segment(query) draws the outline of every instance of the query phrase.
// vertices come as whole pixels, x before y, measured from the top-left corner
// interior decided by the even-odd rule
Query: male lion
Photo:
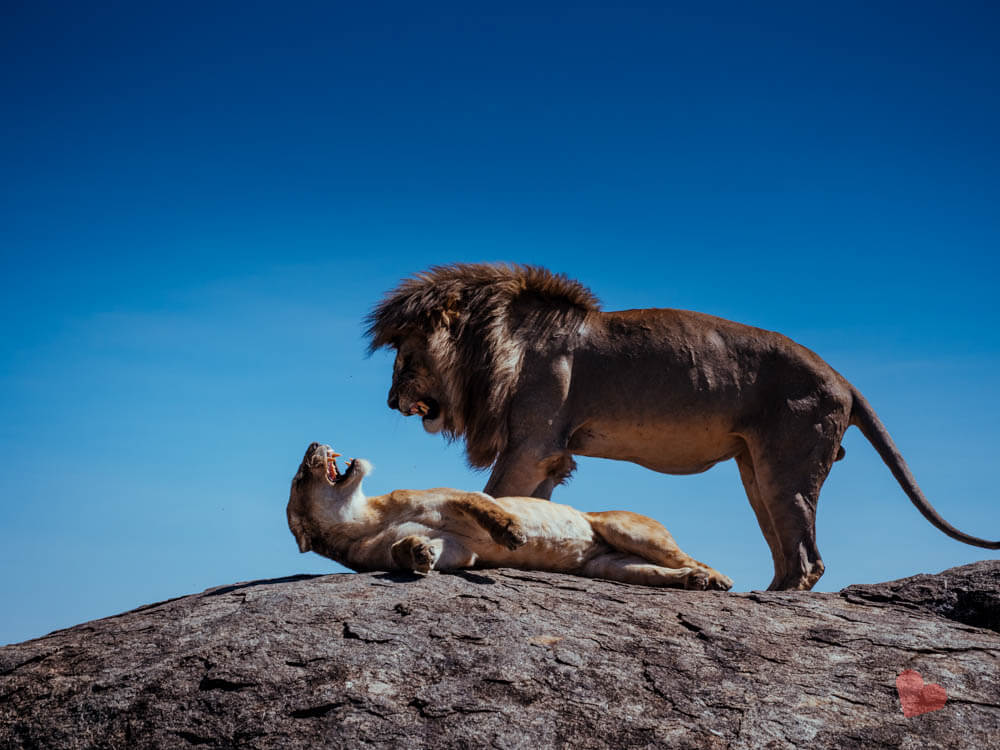
[[[378,304],[367,319],[372,351],[388,345],[397,351],[388,405],[406,415],[421,414],[426,430],[465,438],[470,465],[494,468],[484,491],[493,496],[528,495],[546,499],[574,468],[573,454],[631,461],[665,474],[701,473],[722,460],[735,459],[751,504],[772,553],[775,573],[769,589],[811,589],[825,570],[815,542],[815,515],[819,491],[835,460],[843,457],[841,438],[849,425],[857,426],[874,447],[918,510],[935,526],[960,542],[1000,550],[1000,544],[966,535],[943,520],[924,497],[888,433],[866,400],[851,384],[814,353],[782,335],[695,312],[666,309],[602,312],[595,297],[582,284],[539,267],[477,264],[437,267],[404,281]]]
[[[507,497],[494,499],[486,495],[445,488],[425,490],[400,490],[368,499],[360,486],[372,466],[362,458],[350,461],[343,472],[337,468],[336,454],[327,445],[310,444],[293,481],[287,511],[288,523],[302,553],[312,550],[356,570],[403,570],[421,572],[476,567],[510,567],[568,573],[645,585],[727,590],[733,585],[731,579],[684,554],[664,527],[650,518],[626,511],[583,513],[565,505],[529,498]]]

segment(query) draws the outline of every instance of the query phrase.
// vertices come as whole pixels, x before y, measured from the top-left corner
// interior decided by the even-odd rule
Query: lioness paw
[[[733,585],[733,581],[727,576],[716,571],[710,576],[710,588],[714,590],[727,591],[731,589]]]
[[[392,545],[391,552],[395,565],[403,569],[426,574],[432,569],[437,561],[439,551],[432,544],[417,537],[412,536],[403,539]]]
[[[497,543],[511,550],[515,550],[526,543],[527,537],[521,525],[516,520],[512,520],[503,523],[494,530],[491,536]]]
[[[685,588],[689,590],[700,590],[698,591],[708,590],[711,584],[710,577],[706,572],[698,569],[692,569],[685,579]]]
[[[412,557],[413,561],[413,570],[422,573],[428,573],[431,569],[436,561],[436,555],[434,550],[429,544],[420,544],[413,549]]]
[[[703,571],[707,576],[708,580],[706,590],[727,591],[733,587],[733,581],[729,577],[714,569],[706,566]]]

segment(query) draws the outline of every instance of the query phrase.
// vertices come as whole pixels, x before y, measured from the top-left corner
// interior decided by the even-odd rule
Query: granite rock
[[[928,575],[830,593],[774,592],[726,593],[655,589],[562,575],[502,569],[411,577],[385,573],[295,577],[228,585],[59,631],[39,639],[0,648],[0,748],[346,747],[572,748],[978,748],[997,747],[1000,727],[1000,561],[987,561]],[[942,709],[907,718],[902,712],[895,679],[908,668],[946,689],[947,701]]]

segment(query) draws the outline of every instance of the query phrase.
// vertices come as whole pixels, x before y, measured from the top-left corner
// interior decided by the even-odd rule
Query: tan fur
[[[376,307],[368,319],[372,349],[388,345],[398,351],[388,403],[405,415],[420,414],[427,430],[465,439],[470,464],[494,469],[484,491],[493,496],[547,497],[573,471],[573,454],[631,461],[660,472],[682,474],[701,472],[721,461],[736,459],[748,498],[772,553],[775,573],[771,589],[811,589],[825,569],[815,543],[815,515],[819,491],[834,462],[844,456],[841,439],[850,424],[861,428],[920,512],[937,527],[960,542],[997,550],[1000,544],[961,533],[941,518],[923,495],[881,421],[856,389],[817,355],[780,334],[689,311],[658,309],[602,312],[592,294],[577,282],[534,267],[475,264],[435,268],[405,281]]]
[[[292,484],[287,512],[289,526],[302,552],[312,550],[357,571],[402,570],[421,572],[467,568],[507,567],[558,572],[646,585],[727,590],[733,585],[728,577],[684,554],[664,527],[648,517],[624,511],[584,513],[565,505],[527,497],[492,498],[484,494],[444,488],[425,490],[400,490],[368,499],[360,486],[372,467],[361,459],[335,483],[328,478],[325,458],[329,447],[315,443],[309,447]]]

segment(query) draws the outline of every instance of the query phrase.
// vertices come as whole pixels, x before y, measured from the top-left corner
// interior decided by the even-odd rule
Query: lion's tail
[[[1000,541],[989,541],[972,536],[958,530],[941,517],[924,495],[887,430],[865,398],[856,389],[852,389],[854,401],[851,417],[851,424],[857,426],[876,450],[914,505],[927,520],[944,533],[957,540],[970,545],[990,549],[1000,549]]]

